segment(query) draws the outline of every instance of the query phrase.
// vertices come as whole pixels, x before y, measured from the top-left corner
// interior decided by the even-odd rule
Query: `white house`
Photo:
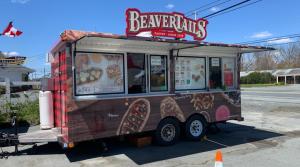
[[[8,79],[12,82],[17,81],[28,81],[28,77],[30,73],[34,72],[35,70],[29,68],[24,66],[20,65],[7,64],[7,65],[0,66],[0,82],[4,82],[5,80],[5,78],[10,78]]]

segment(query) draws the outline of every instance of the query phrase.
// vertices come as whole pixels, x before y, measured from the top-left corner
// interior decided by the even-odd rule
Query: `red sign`
[[[206,27],[208,23],[208,21],[202,18],[195,20],[185,17],[183,14],[174,12],[172,13],[157,13],[155,12],[141,13],[138,9],[130,8],[126,10],[126,24],[127,22],[126,32],[127,36],[135,36],[142,32],[150,31],[153,36],[161,36],[179,38],[184,38],[186,34],[193,36],[195,40],[204,40],[207,35]]]
[[[179,33],[173,30],[167,30],[157,29],[153,29],[155,30],[151,30],[151,34],[154,36],[163,36],[167,37],[180,38],[185,38],[185,34],[183,33]]]

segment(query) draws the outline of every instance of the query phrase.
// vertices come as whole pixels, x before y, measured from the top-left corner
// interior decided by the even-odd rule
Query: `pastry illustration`
[[[95,63],[100,63],[102,61],[103,57],[102,55],[96,54],[92,54],[91,56],[91,60]]]
[[[170,97],[167,97],[161,101],[160,108],[161,117],[162,119],[168,116],[173,116],[177,118],[184,123],[185,119],[184,115],[182,111],[174,99]]]
[[[143,129],[149,117],[150,113],[150,103],[147,99],[141,98],[132,102],[128,108],[128,109],[124,115],[117,131],[117,135],[129,134],[132,133],[141,132]]]
[[[89,61],[89,59],[88,54],[79,54],[81,55],[77,55],[76,58],[76,67],[78,71],[83,70],[84,70],[88,67]]]
[[[221,121],[228,120],[228,119],[230,115],[230,111],[227,106],[223,105],[222,105],[218,107],[216,111],[216,121]]]
[[[196,82],[200,79],[200,75],[197,75],[193,74],[192,77],[192,79]]]
[[[112,64],[114,65],[109,65],[106,69],[107,75],[110,79],[114,78],[118,78],[121,74],[120,66],[116,64]]]
[[[79,71],[81,72],[77,72],[76,84],[80,85],[82,84],[91,83],[96,81],[100,79],[103,73],[103,70],[99,68],[90,68],[90,69]]]
[[[194,107],[196,111],[204,109],[205,110],[213,107],[214,103],[214,96],[211,94],[193,94],[193,99],[192,97],[191,103],[193,103],[193,107]]]

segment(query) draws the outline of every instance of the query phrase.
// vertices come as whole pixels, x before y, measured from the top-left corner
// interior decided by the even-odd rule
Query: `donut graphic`
[[[216,118],[216,121],[221,121],[228,120],[230,116],[230,111],[228,107],[224,105],[222,105],[218,107],[216,111],[216,116],[215,114]]]

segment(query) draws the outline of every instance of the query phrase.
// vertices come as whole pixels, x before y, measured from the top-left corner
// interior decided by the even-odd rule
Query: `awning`
[[[86,32],[73,30],[68,30],[61,34],[61,39],[59,43],[50,51],[54,52],[62,43],[69,42],[73,43],[74,42],[78,43],[82,45],[107,45],[107,47],[112,47],[119,48],[117,47],[138,48],[142,48],[149,49],[153,48],[167,50],[175,50],[182,49],[192,51],[200,52],[204,50],[213,51],[225,52],[236,53],[247,53],[276,50],[270,47],[254,46],[245,45],[229,44],[208,42],[183,40],[173,39],[146,37],[136,37],[103,33],[90,32]]]

